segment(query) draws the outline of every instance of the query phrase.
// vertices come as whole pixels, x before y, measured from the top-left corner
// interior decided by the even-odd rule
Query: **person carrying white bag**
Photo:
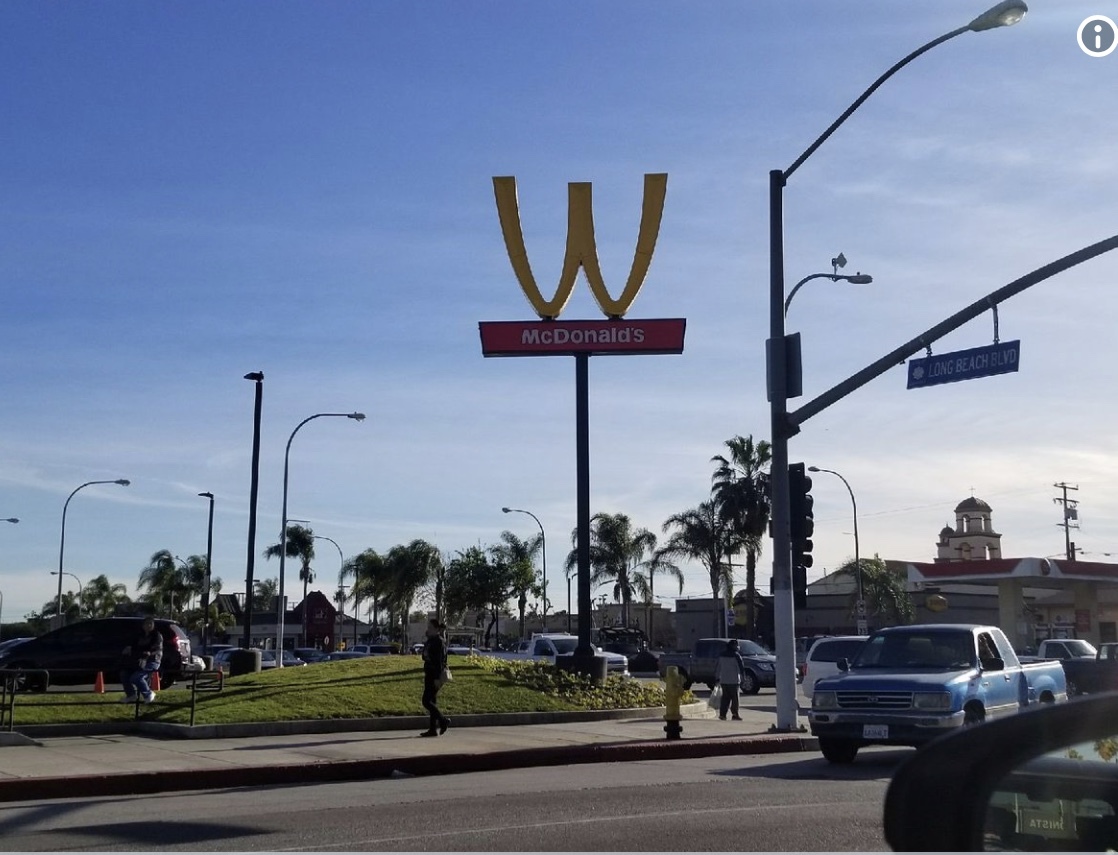
[[[739,688],[746,669],[745,663],[739,652],[737,639],[730,639],[717,661],[715,670],[716,686],[712,693],[721,689],[721,696],[719,702],[719,719],[726,720],[728,711],[732,713],[732,720],[741,720],[739,712]]]

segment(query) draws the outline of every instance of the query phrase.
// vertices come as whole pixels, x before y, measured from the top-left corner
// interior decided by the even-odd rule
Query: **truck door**
[[[987,716],[991,718],[1014,713],[1022,706],[1029,702],[1027,681],[1019,666],[1005,660],[1006,651],[1001,647],[1008,647],[1008,642],[1004,645],[999,645],[997,640],[990,632],[979,632],[976,638],[980,659],[990,659],[992,653],[1003,660],[1005,666],[1000,670],[983,670],[980,679],[985,689]],[[1015,655],[1012,662],[1016,662]]]

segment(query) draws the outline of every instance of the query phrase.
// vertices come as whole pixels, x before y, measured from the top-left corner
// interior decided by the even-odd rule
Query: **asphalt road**
[[[170,795],[14,803],[0,806],[0,848],[4,851],[138,851],[142,850],[297,851],[879,851],[885,849],[881,813],[885,789],[895,767],[908,751],[870,748],[851,766],[832,766],[816,755],[792,754],[580,766],[323,785],[194,792]]]

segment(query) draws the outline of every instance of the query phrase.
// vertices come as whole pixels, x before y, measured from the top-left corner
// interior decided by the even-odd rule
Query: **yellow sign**
[[[555,296],[550,300],[545,300],[534,279],[525,246],[519,211],[515,177],[493,177],[493,183],[499,217],[508,255],[520,285],[533,308],[542,319],[553,320],[558,318],[573,292],[579,268],[583,269],[595,300],[608,319],[620,319],[629,310],[642,285],[653,255],[660,225],[666,193],[667,174],[645,174],[642,211],[635,254],[627,282],[619,298],[613,299],[606,288],[599,265],[594,232],[592,206],[592,185],[588,182],[573,182],[568,184],[568,227],[563,266]]]

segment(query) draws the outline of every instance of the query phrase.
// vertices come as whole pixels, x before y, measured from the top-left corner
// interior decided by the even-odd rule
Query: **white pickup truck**
[[[510,660],[544,660],[554,664],[557,656],[572,655],[578,645],[578,636],[564,633],[549,634],[537,632],[532,638],[521,641],[515,651],[476,651],[481,655]],[[624,655],[605,651],[600,648],[595,648],[595,654],[606,658],[608,675],[629,676],[628,659]]]

